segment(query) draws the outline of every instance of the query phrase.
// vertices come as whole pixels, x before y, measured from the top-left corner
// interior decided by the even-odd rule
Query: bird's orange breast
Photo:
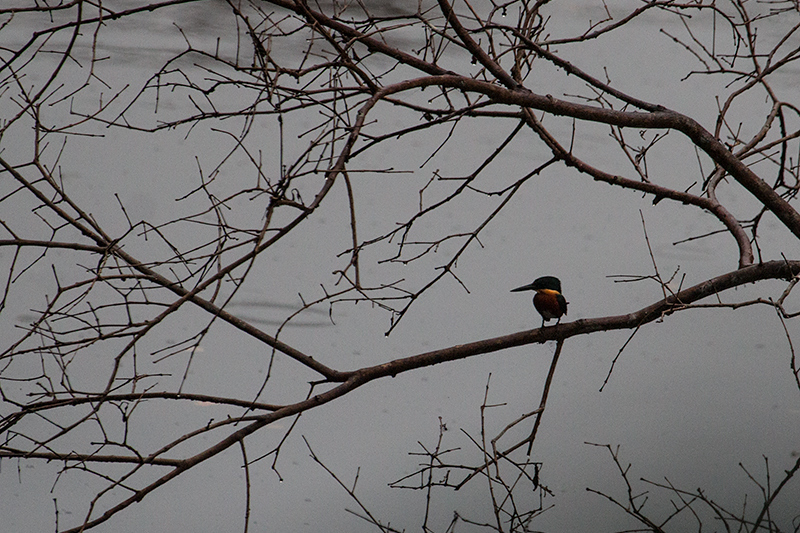
[[[567,313],[567,304],[563,296],[557,291],[550,289],[540,289],[534,297],[533,302],[535,307],[545,320],[556,319]]]

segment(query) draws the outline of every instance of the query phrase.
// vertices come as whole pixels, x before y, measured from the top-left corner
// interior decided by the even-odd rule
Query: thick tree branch
[[[231,447],[263,427],[278,420],[321,406],[343,396],[372,381],[387,377],[393,377],[412,370],[520,346],[554,340],[562,341],[567,338],[602,331],[635,328],[678,311],[704,298],[716,295],[728,289],[766,279],[790,279],[800,274],[800,261],[774,261],[743,268],[711,279],[681,291],[665,299],[630,314],[574,321],[450,347],[396,360],[347,373],[347,380],[325,392],[258,417],[256,421],[233,433],[195,456],[182,460],[177,468],[104,513],[96,519],[86,523],[83,527],[90,528],[106,521],[118,512],[139,501],[146,495],[195,466]],[[80,527],[64,532],[75,533],[82,531]],[[145,462],[154,460],[148,457]]]

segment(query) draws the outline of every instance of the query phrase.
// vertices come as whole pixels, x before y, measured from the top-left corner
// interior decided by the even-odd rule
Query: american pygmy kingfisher
[[[558,278],[551,276],[546,276],[536,279],[533,283],[513,289],[511,292],[518,292],[530,290],[536,291],[533,301],[533,305],[543,318],[542,327],[544,327],[546,321],[553,319],[557,319],[556,325],[560,320],[561,316],[567,314],[567,302],[561,292],[561,283]]]

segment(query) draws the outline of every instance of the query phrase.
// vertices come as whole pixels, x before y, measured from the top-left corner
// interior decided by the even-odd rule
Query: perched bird
[[[511,292],[517,292],[531,290],[536,291],[533,301],[533,305],[543,318],[542,327],[544,327],[546,321],[553,319],[557,319],[556,325],[562,316],[567,314],[567,302],[561,292],[561,283],[558,278],[551,276],[545,276],[537,279],[531,284],[513,289]]]

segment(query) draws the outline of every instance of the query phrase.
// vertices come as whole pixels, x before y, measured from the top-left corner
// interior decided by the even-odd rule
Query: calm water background
[[[607,501],[586,491],[587,486],[624,498],[624,486],[607,451],[586,442],[620,445],[621,462],[632,464],[630,480],[645,478],[690,490],[702,487],[715,502],[736,512],[749,492],[748,507],[758,505],[758,491],[739,464],[765,483],[764,456],[775,480],[800,451],[800,394],[791,380],[787,341],[775,312],[766,306],[737,312],[697,310],[678,313],[641,331],[624,352],[603,392],[598,391],[629,332],[614,332],[570,339],[565,346],[533,456],[543,463],[542,480],[555,494],[543,503],[555,506],[533,524],[547,531],[618,530],[633,525]],[[660,298],[657,284],[615,284],[609,276],[653,272],[641,227],[640,209],[662,274],[681,268],[687,286],[736,267],[736,250],[730,237],[721,236],[675,246],[673,242],[719,228],[715,219],[692,209],[617,190],[555,165],[534,180],[480,236],[485,248],[473,248],[459,261],[457,273],[469,290],[447,280],[428,293],[387,339],[388,316],[365,305],[335,307],[331,324],[326,309],[305,314],[280,338],[337,369],[349,369],[539,326],[529,298],[508,291],[546,273],[560,276],[570,306],[569,320],[631,312]],[[490,411],[491,434],[537,405],[554,344],[521,348],[421,370],[371,384],[331,404],[305,414],[277,463],[282,482],[264,460],[253,467],[253,531],[372,531],[368,524],[345,511],[356,506],[325,472],[310,459],[302,434],[327,465],[351,483],[360,467],[359,491],[372,514],[396,527],[416,531],[424,513],[423,494],[387,488],[387,484],[415,470],[421,458],[409,454],[436,443],[439,416],[448,426],[444,446],[462,449],[454,462],[479,460],[479,453],[461,431],[479,436],[480,408],[490,374],[489,401],[506,404]],[[119,193],[133,219],[168,220],[187,205],[173,201],[197,184],[198,165],[211,169],[230,148],[230,139],[207,129],[146,134],[87,125],[103,138],[70,138],[60,166],[68,189],[113,230],[123,232],[127,224],[110,198]],[[360,168],[405,168],[414,173],[394,175],[354,174],[362,238],[382,234],[415,210],[419,191],[436,168],[450,177],[470,173],[514,125],[488,120],[479,127],[461,128],[446,150],[420,169],[438,139],[434,133],[400,140],[357,161]],[[650,17],[621,34],[560,52],[597,76],[602,64],[623,91],[686,113],[712,129],[719,85],[698,76],[679,83],[691,61],[657,31],[667,22],[664,15]],[[261,261],[230,309],[269,331],[299,304],[298,292],[308,299],[321,296],[320,282],[331,287],[337,254],[349,246],[342,184],[333,196],[294,236]],[[96,531],[221,531],[241,528],[245,494],[239,453],[233,449],[169,484]],[[230,27],[228,10],[222,2],[173,9],[169,17],[127,22],[100,42],[113,61],[102,64],[102,75],[119,87],[129,83],[135,91],[166,59],[184,48],[175,21],[197,45]],[[0,516],[11,532],[53,530],[53,499],[57,497],[62,526],[79,522],[97,484],[88,477],[62,479],[51,493],[56,464],[3,462],[0,474]],[[268,367],[264,347],[221,325],[195,358],[185,391],[225,394],[257,390]],[[140,411],[140,443],[160,442],[159,434],[186,432],[210,416],[188,405],[160,413],[160,405],[145,404]],[[496,190],[549,158],[546,150],[527,135],[476,184]],[[475,520],[491,521],[489,501],[477,483],[457,493],[436,491],[432,527],[443,532],[455,509]],[[650,172],[665,183],[687,183],[699,177],[695,156],[675,135],[650,162]],[[581,128],[576,150],[598,167],[630,175],[613,149],[605,128]],[[443,210],[426,230],[470,231],[486,202],[477,195]],[[365,259],[364,276],[403,277],[413,284],[430,274],[421,267],[374,266],[374,261],[392,254],[389,247]],[[585,3],[553,18],[551,32],[580,30],[603,14]],[[798,257],[798,242],[774,228],[761,243],[765,258]],[[269,450],[289,425],[287,421],[248,438],[251,458]],[[795,482],[772,515],[786,526],[800,508],[800,490]],[[275,119],[259,121],[265,159],[276,165]],[[278,359],[274,387],[310,379],[285,360]],[[752,202],[731,184],[720,192],[734,213],[745,215]],[[177,326],[174,337],[164,334],[143,350],[160,348],[205,321],[200,314]],[[784,284],[769,282],[725,296],[739,301],[763,292],[779,297]],[[252,171],[244,164],[223,169],[226,179],[252,183]],[[652,491],[653,514],[670,512],[669,493]],[[545,79],[531,81],[531,89],[556,95],[568,90]],[[144,123],[154,120],[152,101],[144,101],[132,114]],[[737,110],[739,120],[760,122],[762,108]],[[26,133],[4,141],[6,152],[25,148]],[[178,100],[164,99],[168,114],[190,113]],[[29,316],[3,317],[2,330],[31,321]],[[796,90],[796,79],[776,79],[777,90]],[[289,118],[286,129],[297,135],[307,125]],[[28,36],[3,30],[4,42],[19,42]],[[445,247],[428,267],[444,263],[452,251]],[[241,204],[243,216],[258,216],[256,206]],[[571,122],[552,123],[557,131],[568,132]],[[232,51],[232,37],[222,42],[223,51]],[[407,117],[379,116],[389,124]],[[20,308],[42,308],[40,299]],[[91,98],[75,103],[91,108]]]

